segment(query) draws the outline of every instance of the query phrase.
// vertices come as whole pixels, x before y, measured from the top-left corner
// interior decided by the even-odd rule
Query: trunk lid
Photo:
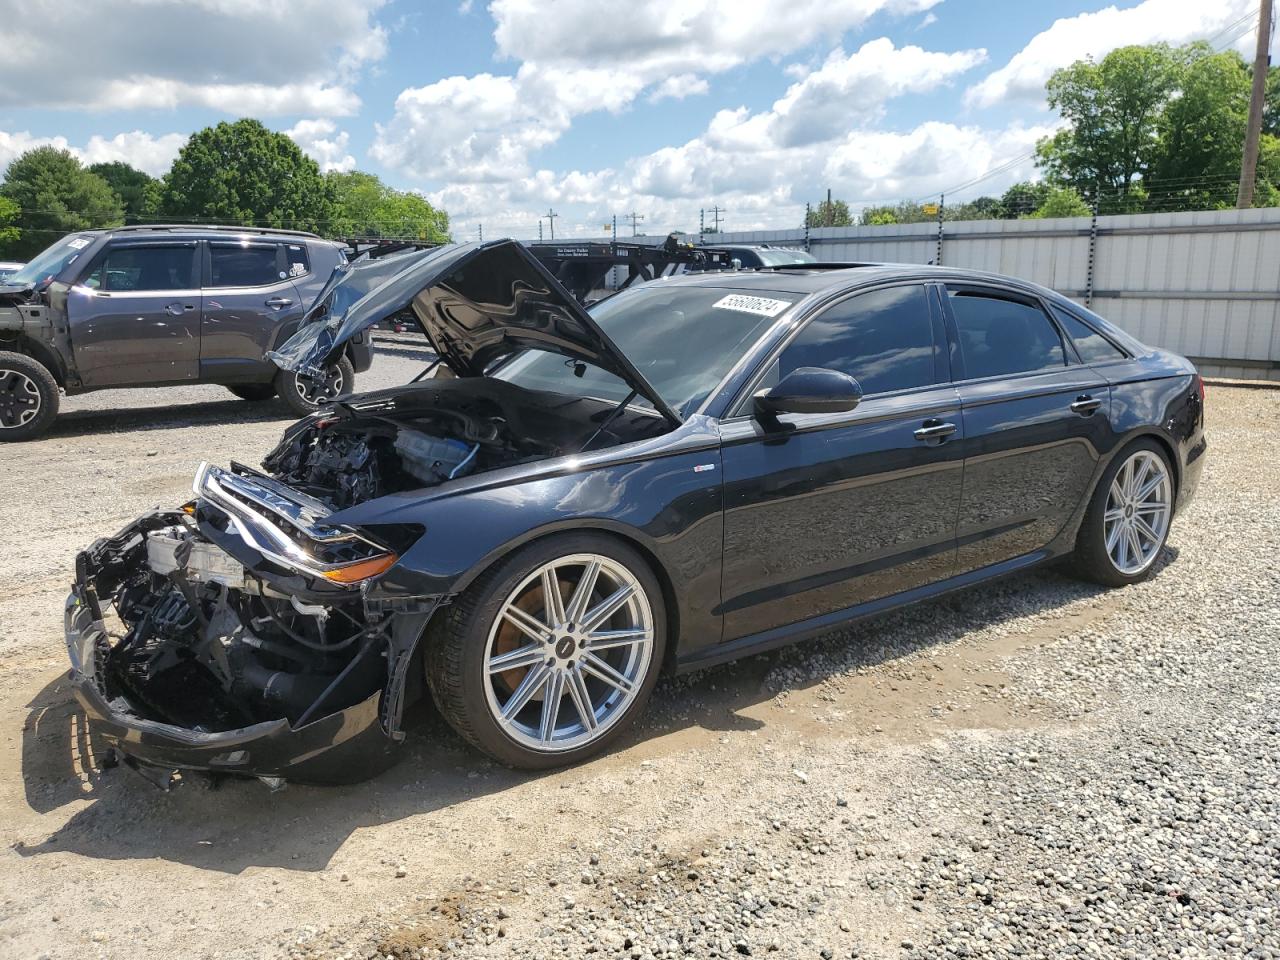
[[[359,261],[330,280],[296,334],[268,357],[283,369],[313,375],[340,355],[347,341],[377,323],[410,307],[434,350],[454,373],[461,377],[480,377],[498,359],[526,349],[542,349],[597,366],[621,378],[675,425],[682,421],[576,300],[523,245],[512,239],[449,245],[397,258],[404,265],[390,276],[370,285],[371,267],[362,268]]]

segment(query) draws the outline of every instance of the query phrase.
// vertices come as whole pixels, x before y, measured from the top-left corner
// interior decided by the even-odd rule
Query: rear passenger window
[[[854,377],[867,395],[935,384],[938,380],[936,375],[933,325],[925,288],[919,285],[888,288],[857,295],[833,306],[812,320],[779,357],[779,379],[800,367],[822,367],[839,370]]]
[[[288,273],[291,278],[303,275],[309,272],[309,262],[306,247],[299,244],[288,244],[286,248]]]
[[[85,280],[85,286],[105,291],[126,292],[138,292],[194,289],[194,246],[127,246],[110,249]]]
[[[273,244],[252,245],[212,243],[210,247],[211,271],[211,287],[261,286],[278,282],[286,276],[278,268],[277,257],[277,246]]]
[[[967,378],[978,378],[1007,375],[1065,366],[1065,355],[1060,336],[1049,318],[1037,307],[1021,302],[959,291],[950,291],[950,301],[957,325]]]
[[[1125,354],[1107,339],[1070,313],[1055,306],[1050,307],[1074,345],[1083,362],[1092,363],[1125,358]]]

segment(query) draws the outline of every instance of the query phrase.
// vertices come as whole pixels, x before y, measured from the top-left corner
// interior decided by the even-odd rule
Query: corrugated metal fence
[[[1092,308],[1146,343],[1169,348],[1194,359],[1206,375],[1280,381],[1280,208],[1033,220],[990,220],[808,230],[809,249],[822,260],[934,263],[989,271],[1020,277],[1054,289]],[[708,234],[706,243],[767,243],[783,246],[804,246],[807,231],[795,230]]]

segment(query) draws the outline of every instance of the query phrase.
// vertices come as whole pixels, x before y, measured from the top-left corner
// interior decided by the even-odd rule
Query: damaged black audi
[[[79,554],[65,622],[75,690],[94,732],[135,766],[326,783],[363,779],[396,759],[408,703],[428,695],[463,739],[506,764],[534,769],[575,762],[601,750],[637,718],[661,672],[702,667],[824,632],[851,620],[1059,558],[1106,585],[1132,584],[1155,571],[1174,516],[1196,489],[1205,451],[1201,379],[1187,360],[1146,346],[1056,293],[1011,279],[935,267],[797,265],[770,270],[693,274],[630,288],[585,310],[521,244],[496,240],[340,266],[294,337],[269,356],[284,370],[313,376],[370,326],[392,317],[417,327],[439,359],[405,386],[340,398],[290,427],[260,466],[200,464],[188,504],[149,514]]]

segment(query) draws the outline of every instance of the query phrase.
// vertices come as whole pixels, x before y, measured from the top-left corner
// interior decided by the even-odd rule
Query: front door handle
[[[179,316],[186,312],[190,312],[195,310],[195,306],[190,304],[184,304],[180,302],[172,302],[166,306],[166,312],[173,316]]]
[[[1070,404],[1070,409],[1074,412],[1083,416],[1089,416],[1101,407],[1101,400],[1092,397],[1086,394],[1078,397],[1075,401]]]
[[[957,428],[955,424],[935,419],[927,419],[922,426],[914,431],[914,436],[918,441],[927,442],[941,442],[956,432]]]
[[[265,305],[277,310],[284,308],[292,304],[292,300],[284,297],[272,297],[265,300]]]

